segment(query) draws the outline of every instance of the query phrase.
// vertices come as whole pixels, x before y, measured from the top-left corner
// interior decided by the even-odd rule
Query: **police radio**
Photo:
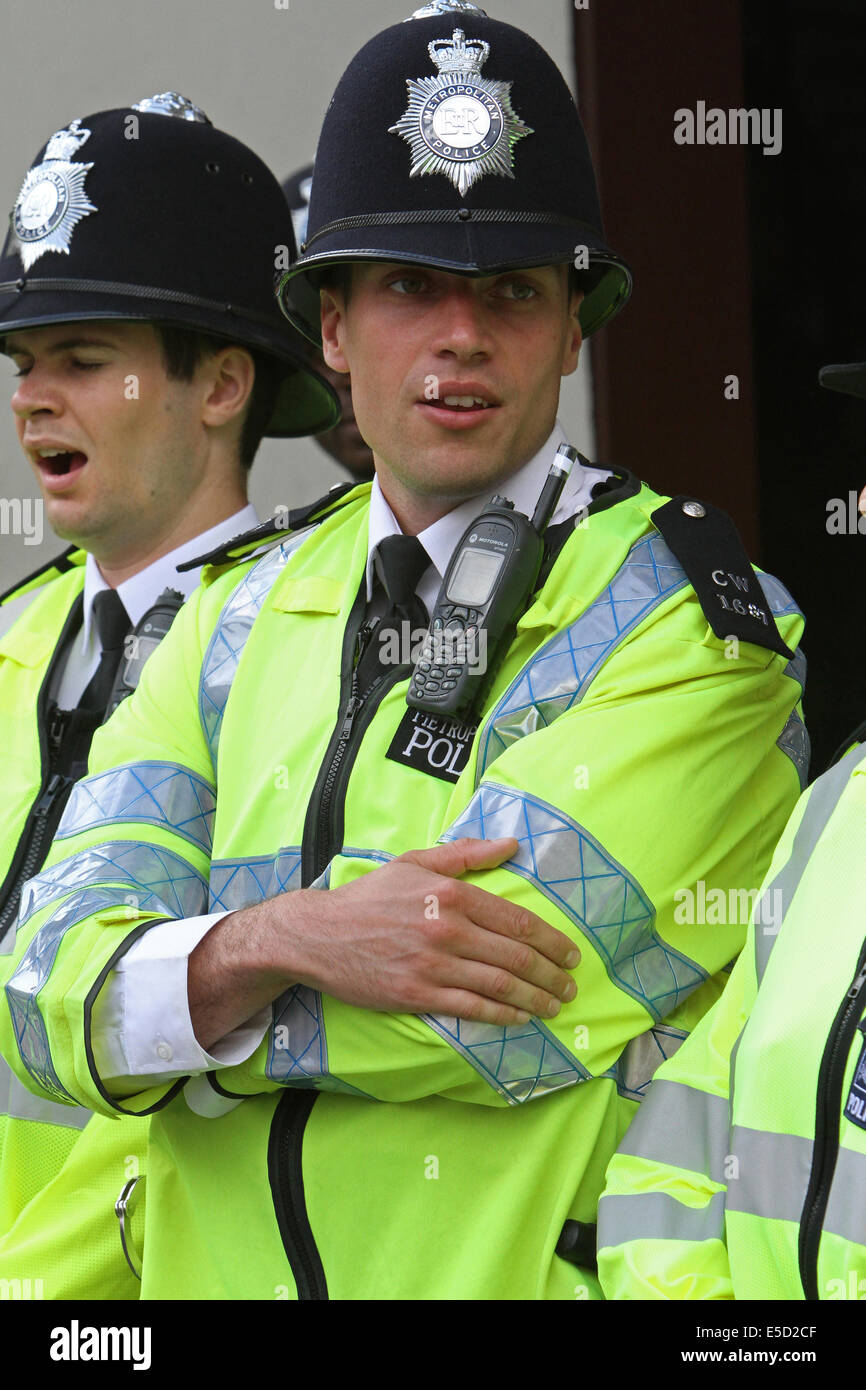
[[[568,445],[560,445],[531,519],[514,509],[514,503],[497,494],[465,532],[450,561],[406,696],[409,707],[429,713],[467,717],[483,701],[509,643],[514,625],[523,612],[537,582],[544,554],[544,534],[578,454]]]
[[[167,587],[159,596],[152,607],[145,613],[133,631],[125,638],[123,653],[103,721],[105,723],[117,707],[138,685],[145,662],[166,635],[184,602],[183,594]]]

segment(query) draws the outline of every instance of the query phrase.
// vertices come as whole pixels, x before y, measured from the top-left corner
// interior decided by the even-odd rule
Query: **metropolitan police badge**
[[[75,120],[65,129],[54,134],[47,144],[43,161],[28,172],[13,209],[12,223],[24,269],[28,271],[38,258],[49,251],[68,254],[73,230],[82,218],[97,209],[90,201],[84,189],[84,179],[93,164],[71,163],[71,158],[89,138],[91,132],[80,127],[80,118]]]
[[[427,47],[432,63],[438,68],[440,76],[406,80],[410,103],[401,120],[388,131],[406,138],[414,157],[409,177],[440,173],[448,177],[462,196],[477,181],[490,173],[514,179],[512,150],[519,139],[534,132],[515,113],[510,99],[511,82],[501,82],[480,76],[491,46],[482,40],[467,40],[464,31],[457,28],[450,39],[433,40]]]

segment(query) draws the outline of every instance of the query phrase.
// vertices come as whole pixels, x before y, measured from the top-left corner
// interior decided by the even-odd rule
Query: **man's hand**
[[[198,1042],[206,1049],[296,982],[364,1008],[399,1012],[436,1013],[498,1025],[524,1022],[531,1016],[550,1018],[559,1011],[560,1001],[575,998],[576,986],[568,973],[581,957],[573,941],[534,914],[458,878],[466,872],[498,866],[516,852],[516,839],[489,840],[463,839],[403,855],[351,883],[332,891],[300,890],[223,918],[202,940],[189,959],[189,993],[191,1017]]]

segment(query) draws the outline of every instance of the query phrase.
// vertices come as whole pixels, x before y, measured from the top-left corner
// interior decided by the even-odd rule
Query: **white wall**
[[[31,160],[48,137],[75,117],[124,105],[163,90],[177,89],[204,108],[213,121],[255,149],[281,178],[311,159],[323,115],[338,78],[356,51],[377,31],[408,16],[421,0],[288,0],[288,9],[278,9],[271,0],[30,0],[4,0],[0,45],[0,208],[11,209]],[[252,472],[253,498],[263,516],[277,504],[295,505],[319,495],[345,475],[314,443],[265,441]],[[491,0],[483,6],[491,16],[522,26],[547,48],[572,85],[571,0]],[[6,359],[0,358],[0,499],[35,497],[39,492],[18,445],[8,408],[12,370]],[[592,457],[593,444],[588,353],[585,348],[579,372],[564,384],[561,415],[572,442]],[[47,531],[42,546],[25,545],[21,536],[0,535],[0,591],[64,547]]]

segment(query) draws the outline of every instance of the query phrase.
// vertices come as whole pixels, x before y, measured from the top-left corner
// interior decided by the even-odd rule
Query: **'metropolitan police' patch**
[[[71,163],[71,158],[91,135],[89,130],[80,128],[80,119],[76,119],[66,129],[54,134],[47,144],[43,161],[28,172],[13,209],[12,220],[24,269],[28,270],[40,256],[50,251],[68,254],[73,230],[83,217],[97,210],[84,192],[84,179],[93,164]]]
[[[482,177],[491,173],[514,179],[512,149],[519,139],[534,132],[515,114],[510,97],[511,82],[499,82],[481,76],[481,69],[489,56],[490,44],[480,40],[465,40],[464,30],[456,29],[450,39],[435,40],[427,46],[432,61],[439,70],[440,76],[406,80],[410,103],[401,120],[388,131],[406,138],[412,151],[411,177],[440,173],[448,177],[462,195]]]
[[[862,1129],[866,1129],[866,1039],[864,1039],[844,1111],[845,1117],[853,1123]]]

